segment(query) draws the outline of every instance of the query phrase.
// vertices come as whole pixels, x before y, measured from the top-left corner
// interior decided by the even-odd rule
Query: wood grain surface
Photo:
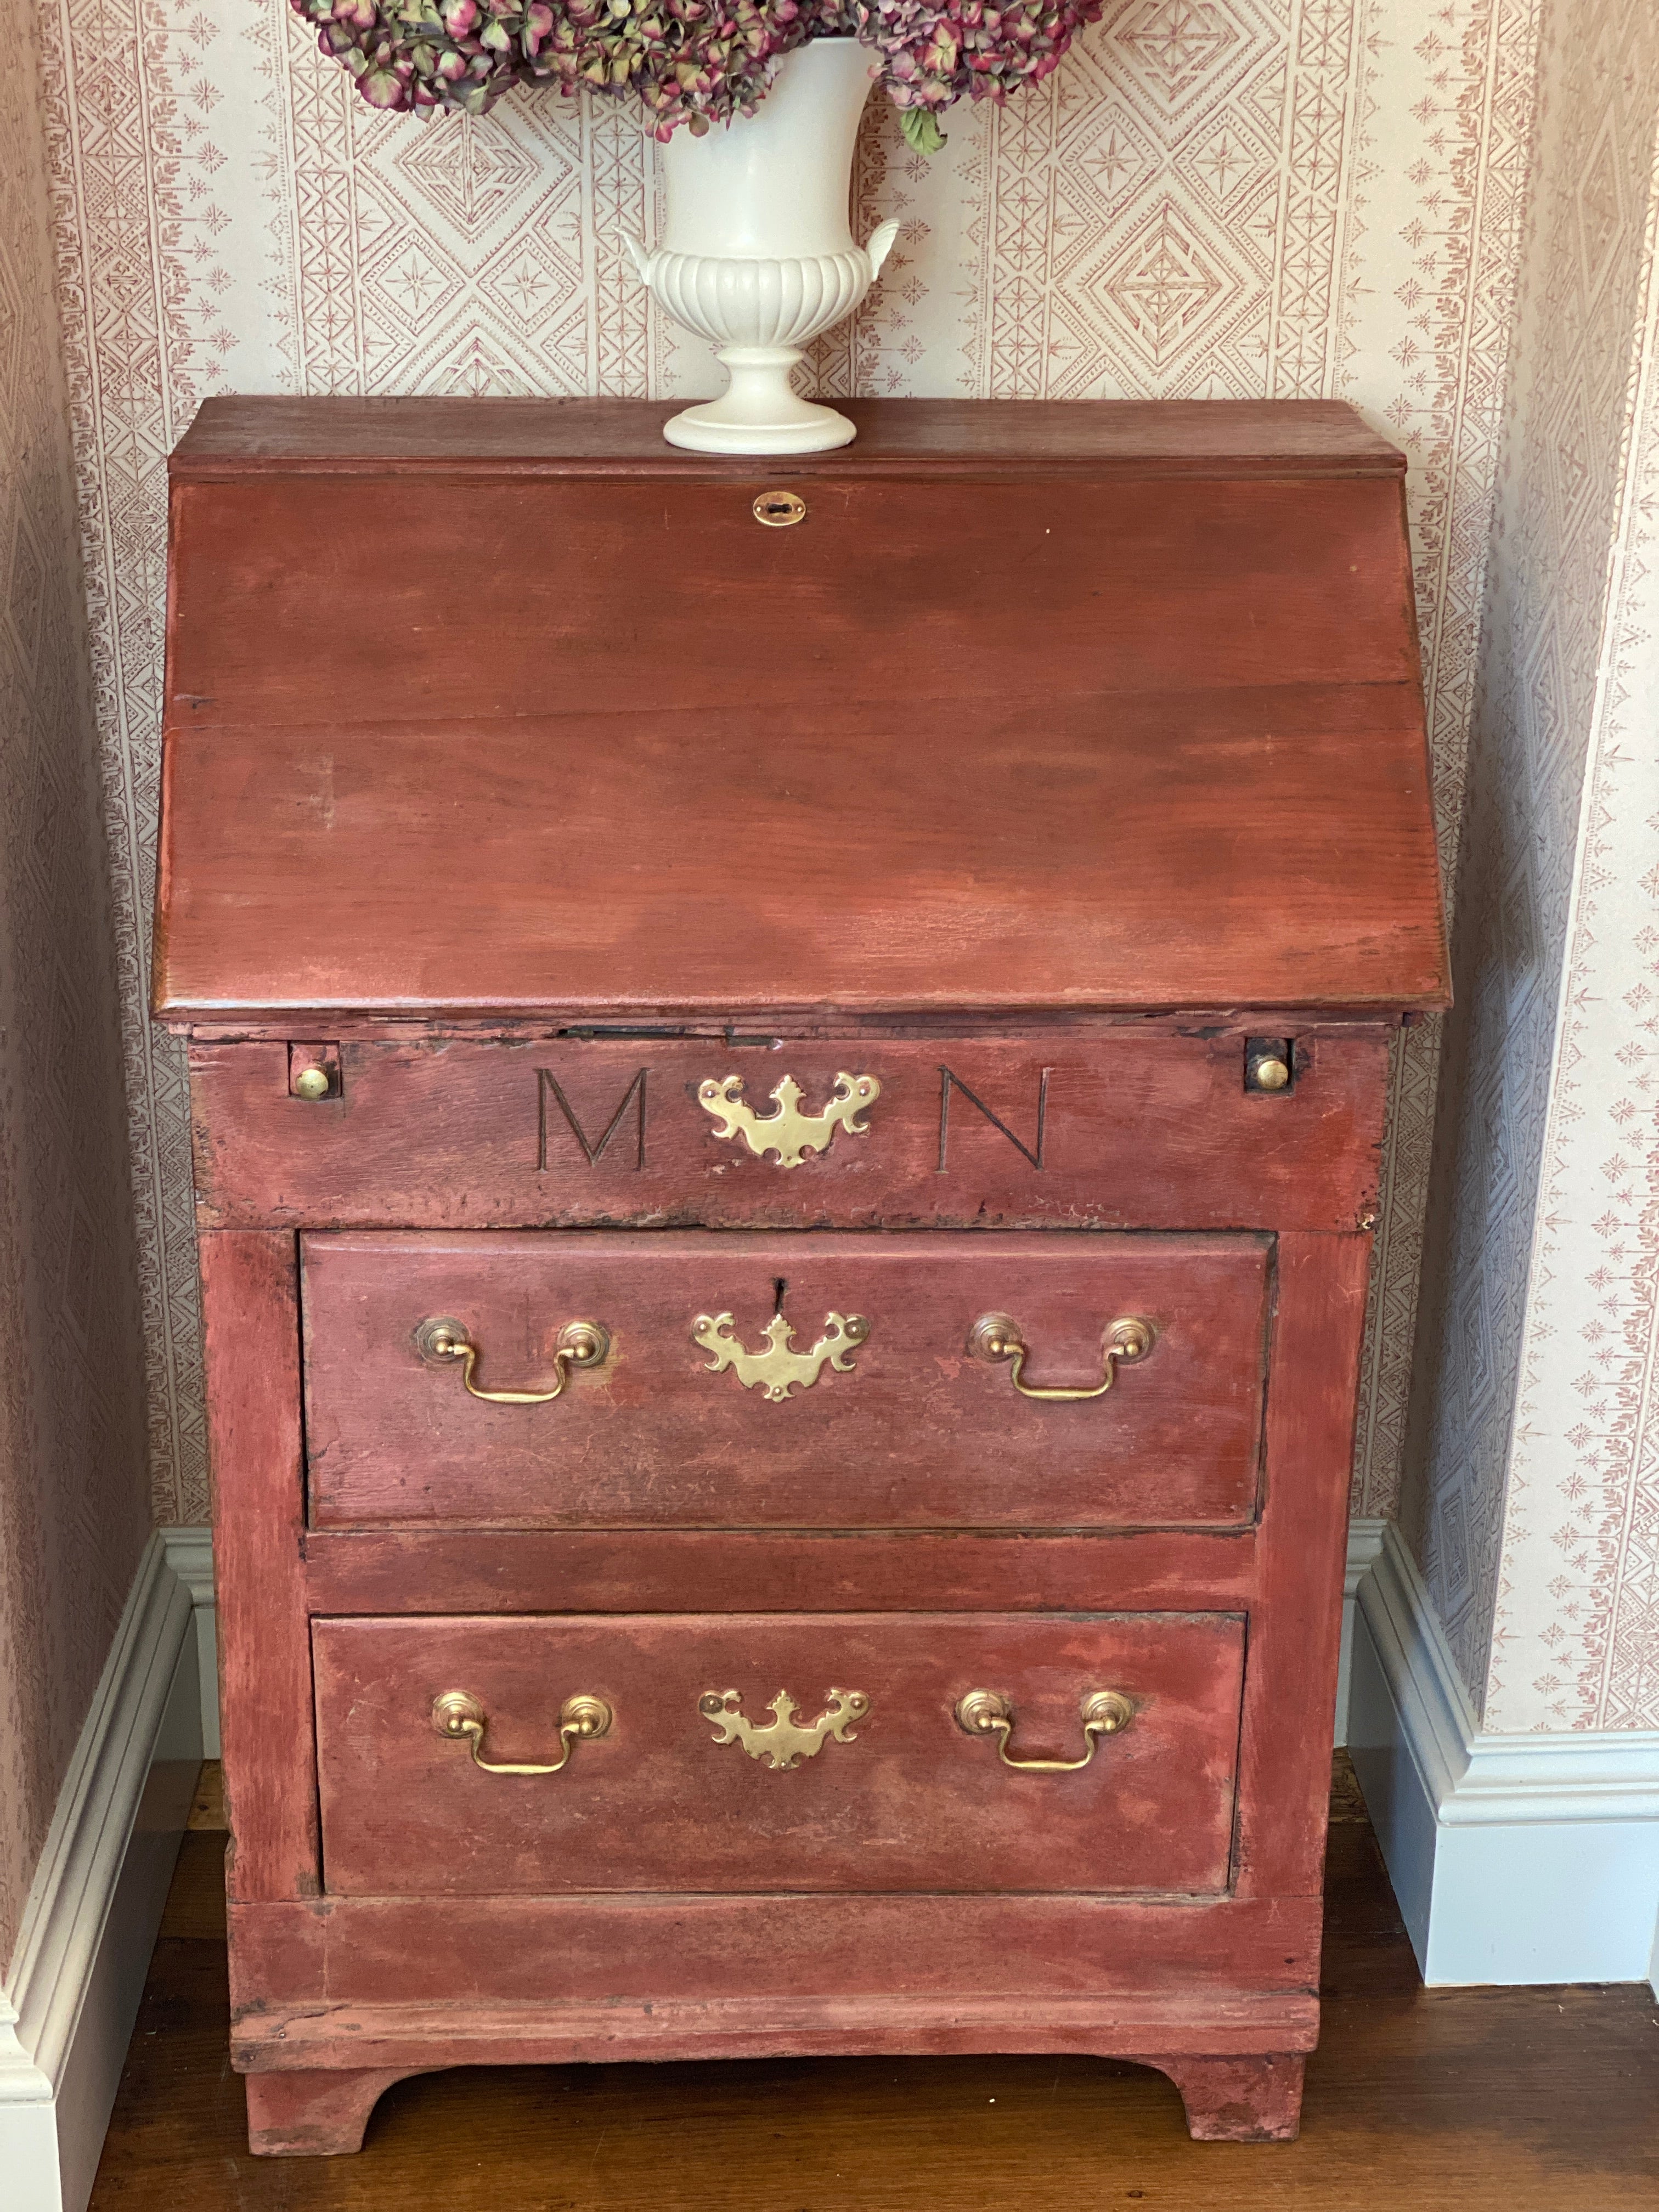
[[[175,482],[266,471],[389,473],[410,468],[423,475],[492,468],[702,477],[760,486],[806,473],[818,478],[899,471],[935,477],[952,469],[1019,474],[1049,465],[1244,477],[1262,471],[1402,476],[1406,458],[1341,401],[1121,401],[1103,404],[937,399],[839,401],[860,431],[855,446],[775,464],[688,453],[664,444],[660,427],[679,404],[593,399],[477,398],[461,405],[448,398],[221,396],[205,400],[170,460]]]
[[[1226,1023],[1128,1024],[1097,1036],[772,1038],[423,1038],[344,1043],[336,1094],[315,1103],[291,1096],[286,1043],[198,1043],[191,1051],[196,1178],[201,1225],[510,1227],[635,1224],[641,1227],[1285,1228],[1346,1231],[1376,1206],[1389,1031],[1382,1025],[1292,1024],[1296,1084],[1277,1096],[1245,1090],[1246,1037],[1273,1018],[1258,1014],[1249,1028]],[[725,1140],[696,1096],[702,1081],[738,1075],[757,1114],[774,1111],[770,1091],[787,1075],[799,1084],[805,1111],[820,1110],[842,1071],[873,1075],[883,1086],[859,1136],[838,1128],[826,1149],[789,1170],[754,1154],[740,1135]]]
[[[760,527],[756,471],[646,456],[658,417],[575,409],[275,401],[216,410],[174,470],[155,1008],[176,1023],[258,1011],[923,1009],[1443,1005],[1448,985],[1399,457],[1340,408],[871,408],[867,440],[815,465],[799,527]],[[456,650],[454,577],[490,621],[488,652]],[[375,575],[373,621],[318,621]],[[734,653],[761,607],[776,652]],[[434,497],[430,454],[437,444],[464,465]]]
[[[799,2049],[901,2051],[911,2038],[935,2049],[1013,2049],[1000,2039],[1018,2032],[1025,2048],[1310,2049],[1316,2039],[1321,1903],[959,1891],[884,1893],[575,1893],[374,1897],[343,1894],[292,1904],[232,1905],[230,1917],[234,2063],[255,2069],[585,2060],[632,2053],[648,2059],[703,2056],[716,2035],[723,2054],[763,2055],[771,2035]]]
[[[857,702],[868,708],[890,780],[913,789],[943,703],[955,708],[960,738],[1023,733],[1059,719],[1051,755],[1030,759],[1032,811],[1072,749],[1153,735],[1237,741],[1261,715],[1289,741],[1348,735],[1357,770],[1420,711],[1398,481],[1345,478],[1211,483],[1100,481],[1083,474],[1061,498],[1047,482],[935,481],[926,488],[854,474],[812,491],[802,524],[780,532],[757,522],[750,486],[658,478],[467,477],[435,497],[422,477],[263,476],[174,490],[168,726],[229,732],[252,727],[307,730],[313,750],[327,729],[468,725],[513,715],[571,720],[604,770],[620,764],[595,717],[659,716],[692,732],[711,783],[756,765],[738,733],[683,718],[753,708],[785,770],[804,769],[813,750],[837,752],[858,729],[817,720]],[[399,557],[375,575],[373,621],[319,622],[318,607],[346,604],[366,558],[391,544]],[[457,650],[453,564],[465,558],[468,604],[490,612],[489,651]],[[749,657],[736,647],[763,607],[772,647]],[[574,766],[575,745],[550,763],[549,800]],[[869,784],[871,762],[852,757],[845,781]]]
[[[436,1236],[422,1232],[307,1234],[301,1241],[310,1521],[317,1528],[431,1522],[467,1526],[1016,1527],[1243,1523],[1253,1518],[1258,1489],[1271,1246],[1267,1238],[1089,1235],[781,1236],[580,1231]],[[804,1354],[842,1316],[866,1323],[867,1339],[781,1403],[714,1364],[692,1332],[698,1316],[728,1317],[732,1341],[770,1357],[766,1329],[781,1313]],[[422,1358],[417,1332],[444,1317],[460,1323],[479,1352],[477,1387],[538,1392],[558,1379],[553,1354],[562,1328],[580,1319],[602,1325],[611,1342],[604,1365],[573,1374],[550,1404],[485,1404],[465,1391],[458,1363]],[[1014,1390],[1009,1366],[969,1357],[969,1333],[985,1314],[1012,1316],[1030,1347],[1023,1379],[1032,1387],[1094,1389],[1103,1379],[1105,1333],[1122,1316],[1139,1318],[1156,1333],[1152,1348],[1096,1400],[1038,1403]]]
[[[1427,772],[1415,686],[1375,675],[1344,690],[1201,690],[1108,698],[1081,672],[1067,696],[1036,702],[988,667],[943,700],[906,696],[895,672],[866,700],[844,685],[793,710],[739,699],[568,708],[501,701],[487,720],[475,698],[399,717],[389,670],[332,679],[376,703],[378,726],[342,726],[319,696],[295,714],[172,729],[167,743],[155,1009],[169,1022],[289,1013],[306,1036],[329,1010],[646,1018],[679,1010],[738,1019],[778,1009],[969,1014],[1012,1008],[1438,1007],[1448,996]]]
[[[318,1895],[320,1887],[311,1660],[302,1558],[304,1510],[297,1265],[294,1237],[278,1231],[229,1232],[203,1239],[200,1249],[209,1432],[215,1513],[214,1558],[225,1783],[238,1839],[227,1867],[230,1892],[238,1899],[267,1900]]]
[[[413,1614],[460,1611],[581,1612],[674,1611],[693,1592],[699,1608],[770,1612],[951,1610],[1243,1609],[1255,1589],[1258,1530],[1131,1530],[1101,1535],[1020,1530],[999,1532],[627,1529],[481,1530],[405,1528],[307,1531],[301,1540],[309,1612]]]
[[[1334,1732],[1348,1511],[1347,1471],[1351,1464],[1370,1252],[1369,1239],[1288,1234],[1278,1240],[1273,1386],[1268,1398],[1265,1498],[1250,1613],[1249,1658],[1240,1743],[1241,1790],[1237,1866],[1237,1893],[1244,1899],[1317,1898],[1323,1868],[1328,1774],[1327,1751]]]

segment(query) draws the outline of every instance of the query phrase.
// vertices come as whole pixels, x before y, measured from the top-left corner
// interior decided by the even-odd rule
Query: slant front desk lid
[[[173,456],[163,830],[155,975],[157,1012],[178,1024],[288,1024],[309,1016],[620,1020],[782,1012],[911,1015],[1444,1005],[1447,975],[1402,495],[1403,458],[1337,404],[862,402],[850,448],[778,465],[674,453],[659,439],[667,407],[634,402],[212,400]]]

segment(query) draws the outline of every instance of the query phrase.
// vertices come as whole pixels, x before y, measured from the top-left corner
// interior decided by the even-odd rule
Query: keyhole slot
[[[752,511],[756,519],[764,526],[775,528],[790,526],[805,520],[807,511],[805,501],[792,492],[774,490],[761,493],[753,501]]]

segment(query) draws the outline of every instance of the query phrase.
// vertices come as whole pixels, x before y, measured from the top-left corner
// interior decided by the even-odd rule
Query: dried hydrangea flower
[[[818,0],[816,35],[854,34],[879,58],[873,74],[901,112],[901,125],[907,140],[922,152],[934,152],[945,142],[936,118],[939,111],[963,96],[1001,101],[1021,85],[1039,82],[1054,69],[1080,29],[1099,19],[1103,0],[1014,0],[1007,6],[986,5],[983,0],[956,0],[956,4],[935,5],[933,0]]]
[[[443,108],[480,115],[515,84],[554,84],[567,96],[582,91],[640,97],[659,140],[684,125],[696,135],[757,108],[783,54],[811,38],[852,35],[872,50],[872,75],[899,108],[908,142],[930,153],[944,143],[936,115],[959,97],[1004,99],[1009,91],[1048,75],[1083,26],[1097,19],[1103,0],[1019,0],[999,7],[972,0],[941,6],[927,0],[290,0],[295,10],[316,27],[321,51],[344,64],[371,106],[427,115]]]

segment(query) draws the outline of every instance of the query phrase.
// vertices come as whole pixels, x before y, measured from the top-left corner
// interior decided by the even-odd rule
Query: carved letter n
[[[951,1098],[953,1090],[960,1091],[964,1098],[1013,1145],[1022,1155],[1036,1170],[1043,1169],[1047,1101],[1050,1067],[1041,1070],[1037,1103],[1035,1149],[1027,1146],[1003,1121],[947,1067],[940,1065],[941,1085],[939,1144],[937,1173],[946,1171]]]

